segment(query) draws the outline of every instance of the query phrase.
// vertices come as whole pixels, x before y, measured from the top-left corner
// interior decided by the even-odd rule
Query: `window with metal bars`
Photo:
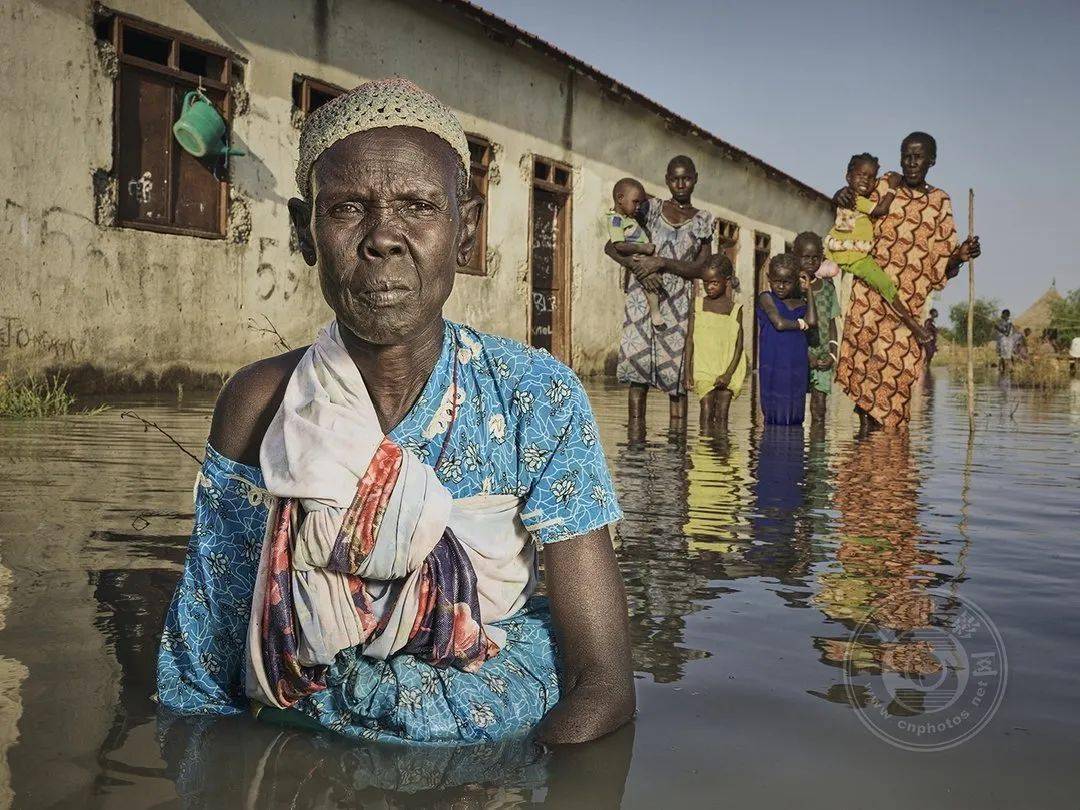
[[[489,175],[493,152],[491,142],[479,135],[467,133],[467,138],[470,151],[470,180],[472,192],[479,195],[484,199],[477,230],[475,247],[468,265],[459,268],[460,272],[481,276],[486,275],[487,227]]]

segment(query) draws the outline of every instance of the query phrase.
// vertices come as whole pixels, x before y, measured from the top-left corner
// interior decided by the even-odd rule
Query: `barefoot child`
[[[841,314],[833,278],[839,275],[840,269],[835,263],[825,260],[822,240],[817,234],[808,231],[799,234],[794,241],[793,251],[799,262],[801,273],[810,278],[810,283],[814,298],[817,327],[817,345],[809,346],[810,388],[810,408],[812,425],[824,425],[827,397],[831,391],[838,352],[838,341],[836,320]]]
[[[633,178],[623,178],[616,183],[613,189],[614,206],[605,216],[611,245],[621,255],[654,255],[655,247],[645,229],[635,219],[636,210],[645,200],[647,195],[641,183]],[[636,277],[644,288],[651,322],[655,330],[663,329],[665,325],[660,313],[658,293],[659,289],[659,275]],[[624,279],[624,292],[629,284],[628,274]]]
[[[824,240],[825,256],[838,264],[845,271],[861,279],[880,294],[920,344],[928,344],[930,337],[898,298],[896,284],[869,254],[873,246],[874,230],[872,219],[877,219],[887,214],[901,180],[899,174],[889,173],[887,177],[890,189],[876,205],[869,197],[876,184],[879,165],[877,158],[867,153],[855,155],[849,161],[846,179],[848,186],[856,195],[855,209],[838,208],[834,227]]]
[[[768,278],[771,289],[760,293],[757,299],[759,354],[759,376],[761,391],[761,406],[766,424],[801,425],[804,420],[809,377],[808,346],[818,343],[817,321],[813,293],[806,278],[800,274],[798,262],[793,254],[785,253],[772,258],[769,263]]]
[[[742,307],[734,302],[734,271],[730,260],[723,254],[712,254],[700,274],[706,296],[695,301],[693,371],[695,392],[700,396],[701,410],[700,424],[703,430],[715,426],[726,428],[731,401],[741,390],[746,374],[746,359],[743,346]]]

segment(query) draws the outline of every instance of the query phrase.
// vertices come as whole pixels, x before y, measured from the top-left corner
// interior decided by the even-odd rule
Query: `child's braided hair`
[[[864,153],[856,154],[851,157],[848,164],[847,169],[848,172],[852,171],[855,166],[861,163],[866,162],[872,163],[876,169],[880,167],[879,161],[877,157],[865,151]]]

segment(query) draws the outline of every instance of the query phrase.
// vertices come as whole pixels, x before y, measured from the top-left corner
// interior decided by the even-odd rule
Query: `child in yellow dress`
[[[734,271],[730,260],[723,254],[713,254],[699,274],[704,286],[705,297],[696,299],[693,334],[693,366],[694,388],[700,398],[701,412],[700,421],[702,428],[718,427],[726,429],[731,401],[741,391],[746,375],[746,362],[742,324],[742,307],[734,302]]]

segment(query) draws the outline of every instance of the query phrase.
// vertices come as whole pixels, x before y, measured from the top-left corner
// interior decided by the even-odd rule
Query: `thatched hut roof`
[[[1051,286],[1034,304],[1012,321],[1019,329],[1031,328],[1034,334],[1038,334],[1050,324],[1052,314],[1051,309],[1053,303],[1063,299],[1055,286]]]

